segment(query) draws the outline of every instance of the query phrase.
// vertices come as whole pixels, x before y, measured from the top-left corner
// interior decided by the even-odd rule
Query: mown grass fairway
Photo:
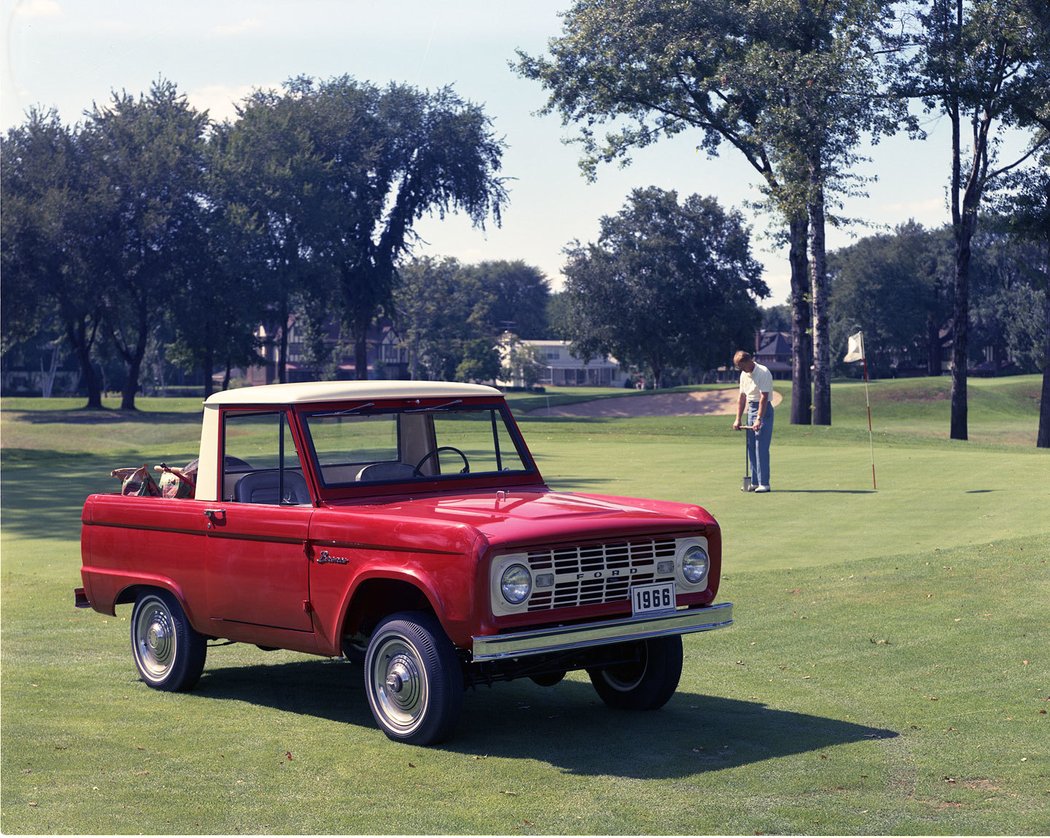
[[[878,491],[873,493],[862,385],[835,385],[834,428],[791,427],[786,401],[776,414],[772,495],[740,494],[744,443],[725,417],[579,421],[524,415],[520,424],[550,483],[559,489],[692,500],[708,506],[724,528],[723,599],[735,601],[737,624],[729,630],[687,637],[684,679],[669,706],[654,714],[617,714],[602,706],[583,675],[548,690],[521,681],[468,693],[462,725],[452,743],[431,750],[394,745],[373,726],[356,666],[239,645],[212,649],[199,689],[184,696],[153,692],[137,679],[128,646],[128,607],[116,619],[72,608],[72,588],[79,584],[79,509],[86,493],[116,489],[107,472],[114,466],[191,459],[197,452],[199,401],[144,399],[140,416],[78,411],[72,401],[3,400],[2,433],[2,757],[0,827],[5,833],[384,833],[611,834],[736,833],[1047,834],[1050,821],[1050,453],[1034,449],[1038,380],[971,381],[971,443],[948,443],[947,381],[880,382],[872,385]],[[514,398],[517,412],[544,407],[545,397]]]

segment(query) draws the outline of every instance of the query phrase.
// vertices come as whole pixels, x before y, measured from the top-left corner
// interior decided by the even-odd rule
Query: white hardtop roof
[[[205,406],[234,405],[270,405],[351,400],[459,397],[502,397],[502,393],[494,388],[481,385],[432,381],[371,381],[322,381],[265,385],[228,390],[213,394],[205,402]]]

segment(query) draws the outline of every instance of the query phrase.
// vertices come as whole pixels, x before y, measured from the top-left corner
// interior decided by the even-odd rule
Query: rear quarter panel
[[[137,585],[148,585],[172,591],[181,601],[192,624],[199,630],[206,630],[204,565],[206,526],[205,509],[209,504],[183,499],[128,497],[118,495],[92,495],[87,498],[82,515],[82,577],[86,593],[93,609],[112,615],[126,590]]]

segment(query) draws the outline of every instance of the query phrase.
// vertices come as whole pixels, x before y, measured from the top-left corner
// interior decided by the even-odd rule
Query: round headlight
[[[532,580],[529,570],[521,564],[512,564],[504,571],[501,578],[501,591],[505,600],[512,605],[518,605],[524,602],[531,592]]]
[[[688,583],[695,584],[700,584],[707,576],[710,564],[707,552],[700,545],[693,545],[686,550],[682,562],[682,573]]]

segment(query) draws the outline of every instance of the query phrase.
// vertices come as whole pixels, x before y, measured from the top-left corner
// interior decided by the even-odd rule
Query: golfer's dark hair
[[[735,353],[733,360],[734,366],[739,366],[743,362],[752,360],[752,355],[748,352],[740,350]]]

